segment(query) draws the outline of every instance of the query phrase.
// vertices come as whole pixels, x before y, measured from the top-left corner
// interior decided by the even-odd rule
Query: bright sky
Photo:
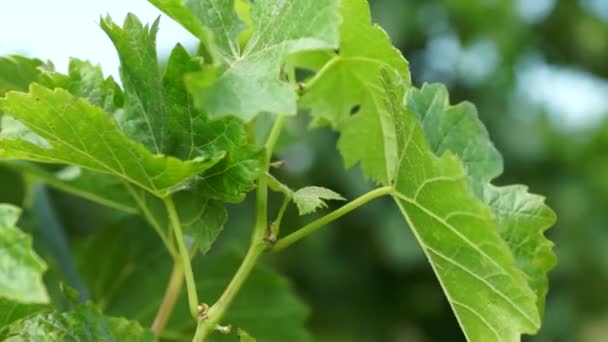
[[[115,50],[109,39],[98,25],[100,16],[110,14],[114,21],[121,24],[128,11],[134,13],[145,23],[151,23],[160,15],[159,11],[145,0],[56,0],[52,1],[42,0],[19,0],[10,2],[0,13],[0,55],[17,53],[52,61],[59,71],[66,71],[69,57],[72,56],[102,64],[105,74],[118,75],[118,58]],[[190,34],[168,17],[162,16],[158,38],[158,50],[166,54],[178,41],[187,46],[192,46],[196,40]]]

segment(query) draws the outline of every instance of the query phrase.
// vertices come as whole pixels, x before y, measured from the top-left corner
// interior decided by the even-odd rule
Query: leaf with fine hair
[[[542,233],[556,223],[555,213],[544,202],[544,197],[528,193],[527,188],[521,185],[498,187],[488,183],[502,173],[502,158],[491,142],[485,128],[479,119],[475,107],[469,103],[462,103],[454,106],[450,105],[447,89],[442,85],[436,84],[430,85],[426,84],[420,89],[411,88],[407,95],[407,106],[419,119],[432,149],[438,156],[449,150],[457,155],[462,161],[467,171],[470,182],[479,198],[491,208],[498,221],[500,234],[508,244],[516,260],[517,265],[526,275],[537,296],[537,304],[541,317],[544,310],[545,299],[548,289],[547,272],[556,265],[556,257],[552,250],[553,245]]]
[[[159,22],[155,22],[150,28],[145,26],[133,15],[128,15],[122,28],[112,22],[109,17],[102,20],[102,27],[112,39],[121,57],[121,73],[125,89],[125,106],[124,113],[119,121],[129,136],[145,144],[151,149],[186,160],[211,153],[227,152],[226,158],[220,163],[198,178],[197,186],[207,197],[229,202],[241,202],[245,193],[252,189],[254,180],[258,177],[263,155],[260,149],[247,142],[245,128],[241,121],[233,117],[228,117],[217,120],[210,120],[206,114],[193,106],[191,96],[187,93],[184,81],[185,75],[202,70],[201,61],[192,57],[179,43],[173,50],[169,58],[164,74],[160,73],[155,52],[155,37]]]
[[[329,189],[315,186],[310,186],[298,190],[293,193],[292,199],[298,208],[300,215],[304,215],[314,213],[317,209],[327,207],[325,200],[333,200],[346,201],[343,197],[337,193]]]
[[[360,161],[366,176],[379,183],[385,183],[394,177],[395,166],[391,165],[397,158],[397,151],[392,147],[396,138],[390,116],[383,113],[383,103],[382,92],[377,89],[383,87],[378,72],[380,66],[395,68],[404,80],[409,80],[408,64],[399,51],[393,47],[386,33],[379,27],[372,24],[370,10],[365,0],[341,1],[340,10],[343,20],[340,29],[341,42],[339,52],[330,59],[305,86],[304,93],[300,100],[300,105],[310,109],[316,124],[326,123],[344,132],[338,144],[347,168]],[[363,139],[367,143],[354,147],[348,143],[352,139]],[[357,112],[356,120],[349,120],[352,112]],[[362,46],[361,41],[367,42]]]
[[[47,163],[62,163],[80,166],[91,170],[116,176],[134,184],[160,197],[167,196],[193,177],[216,164],[224,157],[225,153],[216,153],[185,161],[176,158],[151,154],[145,147],[128,139],[105,111],[60,89],[52,91],[35,84],[31,86],[29,94],[9,92],[5,98],[0,99],[0,110],[29,129],[38,139],[32,139],[28,136],[18,135],[12,136],[4,131],[0,134],[0,157],[8,159],[21,159]]]
[[[236,38],[242,27],[237,18],[233,0],[208,0],[203,2],[187,1],[157,1],[151,2],[196,34],[203,28],[213,32],[214,42],[207,45],[212,55],[221,56],[214,67],[208,67],[199,73],[191,75],[188,79],[188,86],[198,106],[208,111],[211,116],[235,115],[246,121],[253,119],[258,113],[265,112],[294,115],[297,110],[296,103],[297,97],[292,85],[281,80],[281,66],[289,54],[304,51],[338,48],[338,29],[337,0],[289,0],[285,1],[263,0],[253,2],[250,9],[253,32],[245,48],[241,52]]]

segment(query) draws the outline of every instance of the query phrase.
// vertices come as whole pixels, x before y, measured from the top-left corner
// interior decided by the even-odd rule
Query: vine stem
[[[193,342],[202,342],[216,329],[226,311],[256,264],[259,258],[266,249],[268,245],[262,241],[260,241],[252,244],[235,275],[219,299],[207,312],[207,318],[199,322]]]
[[[183,267],[180,260],[175,260],[173,268],[168,285],[157,313],[151,328],[155,336],[161,336],[162,333],[168,321],[175,306],[183,285],[184,275]]]
[[[278,240],[272,248],[272,251],[279,251],[288,247],[311,234],[331,222],[358,208],[363,205],[376,198],[393,193],[393,187],[389,186],[385,186],[371,191],[359,197],[336,210],[308,224],[289,235]]]
[[[252,235],[251,242],[246,255],[234,276],[216,303],[211,306],[205,313],[205,318],[199,321],[193,342],[202,342],[216,329],[221,319],[253,269],[262,253],[268,248],[265,238],[268,232],[268,216],[267,212],[268,206],[268,178],[262,175],[258,180],[256,195],[256,222]],[[285,120],[285,116],[279,115],[275,121],[272,129],[268,137],[265,145],[266,151],[266,156],[264,166],[264,170],[268,170],[273,151],[283,128]]]
[[[189,251],[185,244],[184,237],[179,217],[173,200],[171,196],[169,196],[163,199],[167,210],[177,243],[185,278],[188,297],[188,300],[190,311],[193,317],[198,317],[198,299],[194,277],[191,264]]]

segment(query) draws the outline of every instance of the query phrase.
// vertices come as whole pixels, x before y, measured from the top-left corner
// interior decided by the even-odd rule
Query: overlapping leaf
[[[438,85],[425,85],[420,89],[411,89],[407,96],[407,106],[420,120],[432,150],[439,156],[449,150],[456,154],[462,161],[479,198],[489,205],[498,221],[500,234],[510,247],[519,268],[524,271],[530,282],[532,289],[536,292],[538,308],[542,315],[548,284],[546,273],[556,264],[556,258],[552,250],[552,243],[543,236],[543,232],[555,223],[555,214],[544,203],[543,197],[527,193],[527,187],[521,186],[496,187],[488,183],[502,173],[502,158],[491,142],[483,124],[479,121],[475,107],[469,103],[463,103],[450,107],[448,93],[444,86]]]
[[[13,323],[0,332],[0,338],[12,340],[37,341],[117,341],[131,341],[136,342],[155,341],[153,334],[148,330],[141,327],[138,323],[127,320],[123,318],[109,317],[102,315],[94,305],[90,304],[79,305],[72,311],[61,313],[56,312],[31,316]]]
[[[23,91],[27,91],[29,84],[39,78],[41,73],[40,68],[47,66],[39,59],[32,59],[20,56],[11,56],[9,57],[0,57],[0,96],[3,96],[7,92],[12,90]]]
[[[290,0],[284,1],[264,0],[252,2],[251,15],[253,31],[246,47],[241,53],[236,37],[242,26],[238,21],[234,9],[234,0],[180,1],[165,1],[160,0],[152,2],[195,34],[205,29],[213,33],[214,41],[207,48],[222,57],[217,68],[210,68],[190,78],[188,84],[197,104],[214,116],[235,115],[248,121],[261,111],[282,114],[296,114],[296,96],[293,86],[280,80],[281,66],[287,54],[303,51],[337,48],[338,42],[338,28],[337,0]],[[188,9],[192,9],[192,13],[188,14]]]
[[[129,317],[137,320],[143,325],[148,326],[153,320],[161,300],[171,268],[171,261],[155,236],[150,231],[142,230],[138,223],[130,220],[113,227],[109,227],[78,247],[76,252],[79,268],[90,291],[92,299],[109,314]],[[235,301],[231,306],[224,320],[225,324],[244,329],[251,333],[259,341],[310,341],[310,337],[303,325],[309,310],[296,296],[286,280],[275,273],[258,266],[244,285]],[[201,301],[212,303],[217,299],[234,274],[242,258],[237,253],[226,252],[195,259],[193,266]],[[197,323],[191,319],[188,308],[185,293],[182,293],[168,326],[167,331],[191,336]],[[218,336],[218,340],[236,340],[234,334],[225,338]],[[105,258],[97,257],[102,250]],[[142,287],[142,283],[148,284]]]
[[[535,333],[539,327],[544,293],[535,282],[546,277],[547,265],[553,259],[545,254],[547,245],[540,232],[551,220],[547,210],[542,209],[539,198],[520,207],[503,197],[501,215],[496,215],[488,191],[488,181],[501,172],[501,159],[487,138],[487,134],[467,105],[450,110],[459,115],[436,117],[429,114],[426,124],[435,131],[424,131],[425,121],[408,112],[403,103],[409,79],[405,62],[397,63],[398,53],[377,55],[376,61],[366,68],[341,68],[341,56],[333,58],[314,76],[302,98],[302,105],[310,107],[317,122],[329,124],[341,132],[339,147],[348,166],[359,162],[368,178],[395,188],[395,199],[432,264],[465,334],[470,341],[506,341],[519,340],[522,333]],[[364,1],[349,1],[342,4],[343,28],[350,27],[343,37],[340,55],[361,45],[347,42],[350,31],[357,31],[357,39],[379,31],[370,25]],[[389,40],[375,39],[374,52],[392,51]],[[539,213],[537,222],[523,220],[523,215],[511,215],[519,211]],[[419,101],[420,108],[434,101]],[[533,237],[531,241],[523,240],[524,236]],[[513,241],[517,241],[520,251],[516,249]],[[543,266],[532,266],[532,261]],[[336,96],[337,91],[345,96]]]
[[[74,95],[86,99],[91,103],[102,108],[109,113],[113,113],[119,108],[123,107],[123,96],[122,91],[118,85],[111,76],[106,78],[104,76],[100,66],[96,66],[87,61],[72,58],[69,63],[68,74],[62,74],[58,72],[45,72],[40,75],[38,82],[50,89],[57,88],[62,88]],[[27,87],[21,90],[26,91]]]
[[[47,267],[45,263],[33,250],[31,238],[15,226],[19,217],[20,212],[18,208],[8,205],[0,204],[0,299],[6,299],[16,303],[33,304],[43,304],[49,302],[49,297],[42,280],[42,276]]]
[[[52,91],[35,84],[31,86],[29,94],[11,92],[4,98],[0,100],[0,109],[24,125],[42,140],[29,141],[20,136],[11,136],[4,131],[0,137],[0,156],[9,159],[22,159],[40,162],[72,164],[96,171],[113,175],[133,183],[154,194],[163,197],[174,191],[177,186],[214,165],[224,157],[223,153],[201,156],[189,161],[182,161],[173,157],[157,156],[153,155],[143,146],[128,139],[106,112],[82,99],[76,97],[61,89]]]
[[[377,75],[380,66],[394,68],[405,80],[409,80],[408,64],[397,49],[392,46],[386,33],[379,27],[372,24],[368,5],[365,0],[341,1],[340,13],[344,19],[340,27],[340,46],[339,53],[329,60],[313,79],[308,83],[300,102],[301,106],[311,109],[316,122],[328,123],[333,127],[339,129],[344,133],[338,145],[348,168],[360,160],[366,175],[377,182],[385,183],[395,176],[389,173],[395,169],[394,164],[398,152],[393,148],[396,137],[390,115],[383,113],[383,99],[377,96],[378,90],[382,85]],[[355,147],[348,143],[351,139],[364,139],[366,143]],[[352,112],[358,112],[354,120],[349,120]]]
[[[197,183],[201,193],[205,193],[208,197],[224,201],[235,202],[242,200],[244,193],[252,189],[254,180],[258,176],[262,154],[257,148],[247,143],[243,124],[237,118],[229,117],[218,120],[211,120],[200,110],[195,109],[185,87],[184,78],[186,74],[201,71],[201,62],[195,59],[180,45],[176,46],[169,59],[164,76],[160,74],[156,55],[155,37],[158,26],[158,21],[149,28],[145,26],[134,15],[128,15],[122,29],[106,17],[102,22],[102,27],[112,39],[121,58],[121,73],[125,89],[125,108],[120,123],[130,137],[142,142],[151,149],[186,160],[207,154],[227,152],[226,158],[199,178]]]

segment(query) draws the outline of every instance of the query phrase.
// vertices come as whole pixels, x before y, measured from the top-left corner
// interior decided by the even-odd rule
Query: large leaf
[[[188,83],[197,105],[207,110],[213,116],[236,115],[245,120],[249,120],[262,111],[281,114],[295,114],[297,110],[296,105],[296,94],[293,86],[281,80],[281,66],[288,54],[303,51],[338,48],[338,29],[337,0],[290,0],[284,1],[266,0],[256,1],[251,5],[252,35],[242,53],[235,38],[241,27],[236,19],[233,0],[212,0],[200,2],[190,1],[159,1],[152,2],[192,31],[192,22],[206,28],[214,34],[215,43],[208,47],[221,57],[217,67],[212,67],[191,77]],[[195,8],[193,13],[196,18],[183,16],[188,8]]]
[[[19,303],[36,303],[41,304],[49,302],[49,297],[42,280],[42,276],[47,267],[43,260],[33,251],[31,238],[19,229],[15,227],[20,214],[20,210],[14,206],[0,204],[0,298],[6,299]]]
[[[500,234],[501,229],[491,209],[476,196],[466,171],[458,157],[449,151],[437,156],[429,144],[421,124],[414,114],[409,113],[403,102],[408,82],[395,69],[381,69],[382,76],[378,75],[380,87],[372,87],[368,90],[374,100],[374,112],[365,111],[362,104],[361,111],[343,122],[339,127],[342,133],[340,144],[348,147],[347,151],[364,148],[371,143],[353,132],[365,132],[363,122],[381,122],[379,136],[393,137],[376,146],[376,153],[383,157],[386,175],[364,168],[368,176],[383,175],[377,179],[386,185],[391,185],[395,188],[394,198],[431,263],[449,301],[465,334],[470,341],[518,341],[522,333],[535,333],[540,325],[540,314],[537,305],[537,297],[524,273],[518,266],[511,250]],[[359,162],[372,157],[360,154]]]
[[[23,159],[40,162],[73,164],[95,171],[113,175],[135,184],[160,197],[166,196],[189,179],[214,165],[223,158],[224,153],[202,156],[186,161],[160,155],[153,155],[143,146],[128,139],[105,111],[60,89],[52,91],[35,84],[31,86],[29,94],[11,92],[4,98],[0,100],[0,109],[26,127],[35,135],[35,139],[28,135],[17,134],[12,136],[4,131],[0,137],[0,157],[11,159]],[[24,132],[17,129],[18,134]]]
[[[471,182],[479,197],[489,205],[498,220],[500,234],[510,247],[515,257],[518,267],[524,271],[537,297],[537,305],[540,312],[544,313],[544,303],[548,288],[547,272],[556,265],[556,258],[552,250],[553,244],[543,236],[543,232],[555,223],[555,215],[550,208],[545,205],[543,197],[527,193],[527,187],[519,186],[497,187],[488,183],[502,173],[502,158],[491,142],[483,124],[479,121],[475,107],[469,103],[463,103],[450,107],[448,93],[444,86],[438,85],[424,85],[420,90],[412,89],[408,92],[407,101],[408,108],[417,115],[424,128],[425,134],[433,151],[439,156],[448,150],[459,156],[465,166]]]
[[[150,232],[142,229],[136,221],[130,220],[112,227],[108,227],[88,241],[78,246],[76,253],[80,270],[90,291],[92,299],[109,314],[129,317],[137,320],[146,327],[152,323],[166,286],[171,267],[171,260],[156,237]],[[309,311],[294,294],[288,282],[282,277],[273,272],[262,267],[256,267],[228,312],[224,321],[235,328],[244,328],[260,341],[309,341],[310,337],[304,328],[304,321]],[[193,264],[200,300],[211,304],[217,299],[232,277],[242,259],[237,253],[225,252],[218,255],[211,255],[196,258]],[[196,323],[191,317],[188,309],[184,288],[167,329],[168,333],[176,333],[186,336],[193,336]],[[223,336],[215,334],[213,340],[234,340],[235,336]],[[104,258],[99,258],[99,253],[103,253]],[[142,282],[148,285],[142,287]]]
[[[62,313],[56,312],[45,314],[40,314],[17,321],[0,331],[0,338],[21,341],[97,341],[109,342],[130,341],[136,342],[155,341],[153,334],[148,330],[141,327],[138,323],[127,320],[123,318],[109,317],[102,315],[94,305],[90,304],[77,305],[74,310]]]
[[[344,19],[340,27],[340,51],[330,60],[325,65],[306,86],[300,104],[304,107],[310,108],[317,123],[328,123],[335,128],[342,130],[344,135],[339,142],[339,147],[348,168],[360,160],[366,175],[376,181],[385,183],[394,177],[394,164],[397,154],[394,144],[396,138],[391,116],[383,112],[383,99],[378,90],[382,88],[381,80],[377,75],[380,66],[395,68],[404,79],[409,80],[408,64],[398,50],[394,48],[385,32],[379,27],[372,24],[368,5],[365,0],[341,1],[340,13]],[[367,143],[354,147],[348,142],[352,139],[364,137]],[[352,112],[357,112],[356,120],[349,120]]]

